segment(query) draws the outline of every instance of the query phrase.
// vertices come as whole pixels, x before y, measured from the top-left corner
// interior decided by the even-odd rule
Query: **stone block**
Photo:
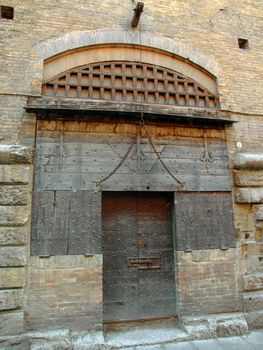
[[[25,282],[25,270],[26,269],[18,267],[20,268],[0,268],[0,288],[19,288],[24,286]]]
[[[0,213],[1,211],[0,220],[0,225],[4,226],[21,226],[26,224],[29,218],[29,209],[27,206],[23,206],[19,207],[20,206],[0,206]]]
[[[259,169],[263,170],[263,154],[243,153],[237,153],[234,160],[234,168],[239,169]]]
[[[263,220],[263,205],[257,205],[255,209],[256,209],[255,212],[256,220],[261,221],[259,220]]]
[[[254,311],[258,311],[261,309],[263,312],[263,293],[261,292],[254,292],[252,293],[244,293],[243,296],[243,310],[246,312]]]
[[[16,309],[22,307],[23,300],[23,296],[24,292],[22,289],[15,289],[13,290],[0,290],[0,311],[7,310],[11,310]]]
[[[248,312],[244,313],[244,315],[246,319],[248,326],[250,330],[253,329],[262,329],[263,327],[263,312],[261,309],[260,311],[256,311]]]
[[[53,340],[52,341],[46,340],[32,340],[30,350],[72,350],[72,345],[70,339],[65,339],[61,338],[63,339]]]
[[[99,349],[104,349],[103,345],[104,343],[104,339],[103,332],[101,331],[98,331],[94,332],[90,332],[86,333],[84,332],[80,334],[76,334],[76,335],[72,337],[72,341],[74,350],[81,350],[92,349],[92,345],[94,348],[95,346]]]
[[[16,335],[18,336],[6,337],[1,337],[0,339],[0,349],[3,350],[30,350],[30,339],[24,336],[20,336]],[[7,338],[4,340],[5,339],[2,340],[1,338]]]
[[[24,330],[24,312],[22,311],[15,311],[13,312],[4,312],[0,313],[0,335],[10,335],[22,333]]]
[[[246,242],[241,245],[241,250],[244,254],[249,255],[257,255],[263,253],[263,242]]]
[[[216,322],[216,329],[217,337],[230,337],[243,335],[248,333],[248,325],[246,321],[246,320],[242,314],[233,315],[229,315],[215,316]]]
[[[263,203],[263,188],[255,188],[257,189],[251,188],[242,188],[237,191],[235,196],[236,202],[237,203]]]
[[[31,147],[16,145],[2,145],[4,144],[0,145],[0,164],[19,164],[23,163],[28,164],[32,163],[33,159],[33,151]]]
[[[256,274],[245,275],[244,278],[244,290],[250,291],[255,290],[262,289],[263,287],[263,273],[254,273]]]
[[[216,324],[214,320],[211,320],[204,316],[184,316],[180,318],[180,323],[182,328],[194,339],[200,339],[215,338],[216,336]]]
[[[263,188],[263,171],[245,171],[247,172],[241,171],[234,171],[234,175],[235,185],[239,187],[247,187],[262,186]]]
[[[26,205],[28,202],[28,187],[26,186],[21,185],[15,186],[6,186],[6,185],[0,187],[0,205]]]
[[[27,256],[27,252],[26,247],[0,247],[0,267],[10,267],[25,266],[26,264]]]
[[[236,336],[248,333],[248,326],[243,314],[237,313],[232,314],[209,315],[205,316],[191,316],[183,317],[181,320],[183,326],[189,334],[192,334],[195,339],[200,339],[221,337],[232,336]]]
[[[0,183],[9,184],[28,184],[30,181],[31,172],[30,171],[30,166],[26,165],[0,165]]]
[[[22,227],[0,227],[0,246],[15,245],[23,245],[27,243],[29,238],[29,228],[24,226]]]

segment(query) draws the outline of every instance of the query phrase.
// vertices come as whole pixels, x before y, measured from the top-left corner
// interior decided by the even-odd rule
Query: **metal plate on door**
[[[139,258],[128,258],[128,267],[139,267],[137,268],[141,270],[150,269],[160,269],[160,258],[158,257],[143,257]]]

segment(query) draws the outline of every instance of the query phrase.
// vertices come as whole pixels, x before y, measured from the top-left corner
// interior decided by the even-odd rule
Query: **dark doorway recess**
[[[104,321],[122,321],[169,317],[175,315],[175,287],[174,264],[174,253],[172,231],[172,213],[173,197],[172,193],[150,192],[104,192],[102,196],[103,251],[104,260],[103,267],[103,283]]]

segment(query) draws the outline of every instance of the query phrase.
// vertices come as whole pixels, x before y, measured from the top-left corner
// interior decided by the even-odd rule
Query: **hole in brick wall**
[[[1,6],[1,18],[6,19],[13,20],[14,16],[14,8],[9,6]]]
[[[240,49],[244,49],[245,50],[249,49],[248,41],[247,39],[239,38],[238,39],[238,44]]]
[[[248,239],[250,235],[248,234],[250,233],[245,233],[245,239]]]
[[[263,262],[263,257],[260,257],[258,258],[259,262]]]

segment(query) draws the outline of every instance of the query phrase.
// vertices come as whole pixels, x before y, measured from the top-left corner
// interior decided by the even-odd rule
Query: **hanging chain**
[[[152,138],[148,130],[144,123],[143,126],[143,127],[145,131],[147,137],[154,152],[162,165],[169,175],[182,187],[184,186],[184,183],[178,180],[172,173],[161,158],[155,147],[153,143]]]
[[[214,158],[211,151],[209,150],[207,142],[207,138],[206,129],[204,132],[204,150],[200,158],[201,161],[206,163],[206,169],[208,174],[209,170],[209,163],[215,162],[213,161],[215,160]]]
[[[128,149],[121,160],[120,161],[112,171],[105,177],[101,180],[96,183],[97,186],[99,186],[117,172],[117,171],[122,165],[125,162],[129,155],[131,151],[137,140],[137,139],[142,127],[141,123],[137,128],[136,134],[131,143]]]
[[[184,183],[178,180],[169,169],[161,158],[155,147],[154,142],[153,144],[152,138],[145,124],[143,116],[143,112],[141,115],[140,125],[137,128],[136,134],[131,143],[128,149],[121,160],[120,161],[112,171],[105,177],[101,180],[96,183],[97,188],[98,187],[104,182],[108,180],[111,176],[115,174],[118,170],[124,163],[127,159],[133,147],[137,141],[138,137],[140,134],[142,129],[144,129],[148,140],[153,150],[163,167],[172,178],[182,187],[184,186]]]

